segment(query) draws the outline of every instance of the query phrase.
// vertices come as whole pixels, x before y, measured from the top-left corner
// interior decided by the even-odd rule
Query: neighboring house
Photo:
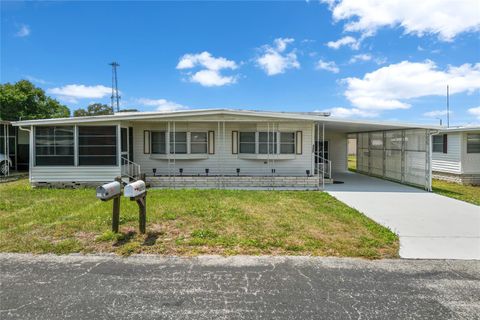
[[[432,164],[433,178],[456,182],[466,184],[480,185],[480,127],[465,127],[461,128],[451,128],[442,130],[438,135],[433,136],[432,146]]]
[[[421,125],[336,119],[322,113],[291,113],[212,109],[169,112],[135,112],[101,116],[21,121],[13,124],[30,131],[30,182],[36,186],[75,186],[85,184],[97,184],[112,180],[117,176],[135,178],[144,173],[150,186],[162,187],[192,187],[318,189],[331,182],[337,172],[347,172],[347,138],[349,134],[362,139],[358,149],[361,153],[359,171],[405,183],[415,184],[430,190],[430,128]],[[392,157],[385,157],[387,153],[393,153]],[[378,141],[378,132],[383,139]],[[383,153],[377,149],[383,146]],[[372,141],[367,146],[364,141]],[[383,169],[378,170],[379,162]]]
[[[28,153],[30,149],[28,145],[29,141],[28,133],[12,126],[11,122],[0,120],[0,175],[8,174],[12,171],[22,171],[28,169],[29,157]],[[4,166],[6,162],[5,159],[9,159],[9,167]]]

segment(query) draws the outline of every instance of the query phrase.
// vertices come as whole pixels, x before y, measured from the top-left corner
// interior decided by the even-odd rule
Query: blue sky
[[[395,120],[437,124],[439,116],[445,119],[445,85],[450,84],[451,125],[480,124],[480,3],[476,0],[451,1],[447,0],[427,1],[420,7],[418,1],[406,0],[399,3],[377,0],[330,0],[326,1],[247,2],[1,2],[1,83],[13,82],[26,77],[74,110],[94,102],[110,103],[111,70],[108,63],[114,60],[120,63],[118,74],[123,107],[147,111],[192,108],[235,108],[283,111],[330,111],[338,117]]]

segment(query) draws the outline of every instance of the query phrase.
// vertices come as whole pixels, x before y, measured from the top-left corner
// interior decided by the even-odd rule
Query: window
[[[436,153],[447,153],[447,135],[445,134],[443,135],[434,135],[432,141],[432,151]]]
[[[187,152],[187,133],[185,132],[175,132],[170,134],[170,153],[182,154],[186,154]]]
[[[117,126],[78,126],[78,150],[79,156],[78,163],[81,167],[83,165],[87,166],[90,165],[94,166],[111,165],[117,165]]]
[[[166,154],[166,133],[164,132],[158,132],[152,131],[151,134],[151,153],[154,154]]]
[[[35,127],[35,164],[38,166],[59,166],[57,165],[74,166],[74,126],[57,126],[55,127]]]
[[[191,153],[194,154],[203,154],[207,153],[207,132],[192,132],[191,135]]]
[[[256,140],[255,137],[255,132],[240,132],[240,153],[254,154],[256,152],[255,149]]]
[[[467,134],[467,153],[480,153],[480,134]]]
[[[295,133],[293,132],[284,132],[280,133],[280,153],[283,154],[294,154],[295,152]]]
[[[259,146],[258,150],[259,154],[272,154],[277,153],[277,134],[273,132],[259,132]]]

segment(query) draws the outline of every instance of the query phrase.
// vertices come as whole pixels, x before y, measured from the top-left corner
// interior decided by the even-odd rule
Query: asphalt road
[[[379,261],[368,261],[357,259],[298,257],[229,257],[203,256],[195,258],[170,258],[142,255],[125,258],[110,256],[43,256],[0,254],[1,289],[0,296],[0,319],[7,319],[390,319],[480,319],[480,262],[468,261],[383,260]]]

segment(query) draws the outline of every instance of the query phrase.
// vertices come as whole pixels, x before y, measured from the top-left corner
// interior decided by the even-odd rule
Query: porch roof
[[[412,124],[396,122],[352,120],[329,117],[329,113],[317,112],[279,112],[225,109],[197,109],[193,110],[187,110],[167,112],[122,112],[109,115],[46,119],[28,120],[12,122],[14,126],[58,125],[67,124],[93,123],[117,121],[153,121],[157,120],[162,121],[184,121],[187,117],[189,121],[208,121],[208,116],[232,116],[257,118],[258,121],[273,121],[270,119],[275,119],[279,121],[310,121],[313,123],[324,123],[326,130],[345,133],[381,130],[389,130],[409,128],[442,129],[438,126],[431,126],[419,124]],[[234,117],[224,121],[229,122],[235,121]],[[195,117],[200,117],[196,120]]]

